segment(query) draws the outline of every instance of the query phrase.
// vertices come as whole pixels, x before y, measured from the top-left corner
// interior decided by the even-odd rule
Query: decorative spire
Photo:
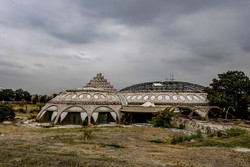
[[[111,82],[107,82],[107,78],[106,80],[103,75],[101,74],[103,73],[98,73],[93,79],[92,78],[88,84],[87,82],[87,85],[85,87],[101,88],[103,88],[105,90],[111,91],[114,92],[116,91],[110,83]]]

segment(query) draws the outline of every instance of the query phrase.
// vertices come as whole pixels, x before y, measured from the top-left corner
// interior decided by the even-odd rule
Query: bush
[[[39,110],[35,109],[34,109],[30,111],[30,117],[32,118],[36,118],[36,117],[39,112]]]
[[[226,136],[229,137],[234,137],[238,136],[243,135],[247,132],[246,131],[245,129],[242,129],[234,127],[235,128],[226,129],[225,133],[226,131]]]
[[[15,114],[13,109],[7,106],[1,105],[0,106],[0,122],[2,122],[6,120],[10,120],[15,118]]]
[[[160,112],[161,113],[157,116],[152,118],[153,119],[149,122],[155,127],[158,127],[169,128],[173,127],[171,123],[171,122],[173,115],[173,111],[172,113],[171,108],[166,108],[164,111]]]
[[[172,126],[170,122],[170,119],[162,116],[156,116],[158,117],[153,117],[151,121],[151,123],[152,123],[154,127],[160,127],[167,128],[171,128]]]
[[[194,134],[190,135],[180,134],[174,136],[171,141],[171,144],[175,144],[188,142],[188,143],[188,146],[202,146],[231,147],[243,147],[250,148],[250,135],[246,130],[238,128],[234,127],[236,128],[232,128],[223,130],[210,130],[209,133],[207,131],[207,137],[204,138],[202,134],[199,130]],[[196,141],[194,144],[194,142],[191,141]],[[190,142],[192,142],[193,143],[189,143]]]
[[[184,135],[177,135],[173,137],[171,141],[171,144],[176,144],[181,143],[185,141],[189,141],[189,140],[188,136]]]
[[[244,135],[246,132],[246,130],[235,127],[232,128],[223,130],[209,130],[211,129],[207,130],[207,132],[206,133],[208,137],[212,137],[225,138],[236,137],[242,135]]]
[[[90,129],[86,128],[85,130],[84,128],[84,140],[88,140],[92,138],[93,137],[93,133],[91,132],[94,132]]]
[[[127,148],[125,146],[118,144],[113,144],[115,143],[111,144],[101,144],[101,146],[106,147],[120,148]]]
[[[185,124],[180,124],[178,128],[179,129],[185,129]]]
[[[167,142],[168,141],[158,139],[156,140],[149,140],[148,142],[159,144],[163,144]]]
[[[202,134],[200,130],[197,130],[196,133],[191,135],[179,134],[173,137],[171,141],[171,144],[176,144],[184,142],[190,142],[191,140],[202,141],[203,139],[203,138]]]
[[[20,109],[16,109],[16,111],[22,113],[26,113],[26,111],[22,108],[18,108]]]

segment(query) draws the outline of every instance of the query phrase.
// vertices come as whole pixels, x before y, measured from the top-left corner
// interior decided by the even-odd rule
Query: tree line
[[[46,103],[47,102],[52,99],[52,98],[56,96],[56,94],[50,95],[51,96],[45,95],[40,95],[34,94],[36,95],[31,95],[29,92],[24,90],[20,88],[20,89],[15,90],[9,89],[1,89],[0,92],[0,101],[9,101],[7,102],[16,101],[20,101],[33,102],[31,103],[36,104],[38,102]]]

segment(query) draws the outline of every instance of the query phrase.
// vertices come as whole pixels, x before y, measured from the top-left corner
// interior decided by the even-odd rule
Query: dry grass
[[[177,145],[170,145],[168,141],[172,138],[175,132],[166,129],[150,127],[118,127],[90,128],[92,134],[91,138],[87,140],[84,139],[84,128],[54,129],[56,128],[29,128],[0,124],[0,166],[22,166],[26,167],[34,166],[38,167],[47,166],[61,167],[89,166],[122,166],[126,167],[131,166],[150,166],[189,167],[193,166],[208,167],[218,166],[235,167],[235,166],[242,167],[250,165],[250,152],[237,152],[229,148],[205,147],[189,147]]]

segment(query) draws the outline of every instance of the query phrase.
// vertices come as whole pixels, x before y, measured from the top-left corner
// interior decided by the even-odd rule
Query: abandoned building
[[[125,120],[131,123],[147,122],[155,115],[156,115],[161,111],[167,108],[180,115],[185,116],[191,119],[209,119],[209,117],[215,117],[219,108],[208,105],[207,94],[203,91],[204,87],[200,85],[185,82],[171,81],[162,81],[142,83],[130,86],[118,91],[107,81],[101,73],[98,73],[86,86],[77,89],[67,90],[61,93],[47,103],[42,109],[37,116],[37,121],[42,122],[50,122],[54,124],[62,124],[60,125],[71,124],[80,125],[97,124],[118,123]]]

